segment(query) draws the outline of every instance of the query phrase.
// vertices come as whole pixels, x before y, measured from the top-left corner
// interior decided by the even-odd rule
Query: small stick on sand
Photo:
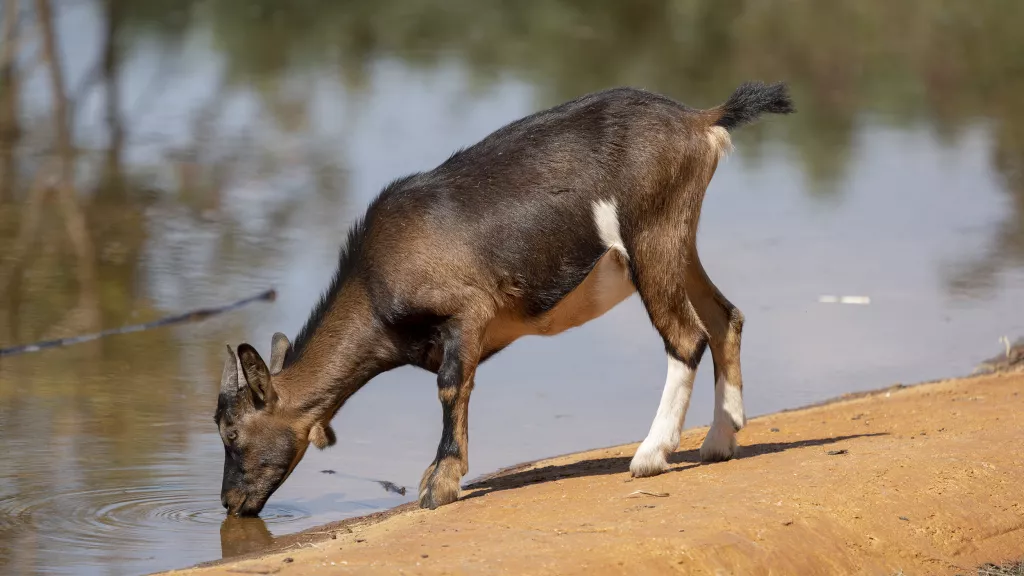
[[[110,329],[95,333],[46,341],[0,349],[0,357],[39,351],[51,348],[62,347],[86,342],[109,336],[137,332],[177,324],[200,321],[213,316],[229,312],[254,302],[263,301],[275,301],[277,292],[273,289],[269,289],[257,295],[246,298],[225,306],[199,309],[145,323]]]
[[[636,490],[625,497],[630,498],[636,497],[640,495],[646,495],[656,497],[668,497],[670,493],[660,492],[652,492],[644,490]]]

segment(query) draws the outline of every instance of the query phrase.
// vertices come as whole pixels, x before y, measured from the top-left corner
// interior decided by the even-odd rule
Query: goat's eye
[[[231,431],[227,433],[227,438],[229,442],[233,442],[235,441],[237,437],[237,433],[235,431]]]

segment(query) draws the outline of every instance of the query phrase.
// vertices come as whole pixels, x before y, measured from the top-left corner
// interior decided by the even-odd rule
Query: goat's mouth
[[[222,495],[222,500],[229,516],[242,517],[258,517],[268,501],[272,497],[288,478],[298,462],[298,458],[296,458],[289,469],[285,471],[281,478],[275,481],[261,481],[253,484],[247,483],[243,486],[250,488],[247,492],[245,489],[234,489]],[[273,486],[268,490],[264,489],[268,486]]]
[[[276,492],[276,488],[264,494],[245,494],[236,502],[227,509],[229,515],[241,518],[250,518],[259,517],[272,495]]]
[[[250,507],[248,508],[240,508],[229,512],[229,515],[238,518],[258,518],[263,507]]]
[[[248,495],[243,495],[240,500],[232,505],[227,507],[227,515],[242,518],[247,518],[258,517],[264,506],[265,500],[262,502],[256,499],[250,499]]]
[[[244,508],[234,511],[231,515],[235,517],[242,518],[255,518],[259,517],[262,507],[260,508],[254,508],[248,509]]]

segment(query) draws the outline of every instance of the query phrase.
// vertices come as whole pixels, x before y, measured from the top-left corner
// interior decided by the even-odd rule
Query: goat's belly
[[[625,259],[618,251],[609,250],[597,263],[585,279],[553,308],[538,317],[523,317],[507,314],[498,316],[488,325],[483,346],[488,351],[498,351],[522,336],[531,335],[552,336],[581,325],[601,316],[633,294],[636,290],[630,279]]]

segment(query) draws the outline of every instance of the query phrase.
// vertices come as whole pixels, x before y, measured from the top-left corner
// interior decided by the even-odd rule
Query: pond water
[[[656,90],[696,106],[714,106],[744,79],[787,80],[799,112],[769,119],[736,134],[737,151],[719,169],[707,195],[698,243],[708,273],[747,317],[743,363],[748,414],[762,414],[860,390],[966,373],[1024,331],[1024,34],[1024,4],[999,2],[765,1],[550,0],[539,2],[380,0],[365,2],[242,0],[37,0],[5,3],[0,84],[0,347],[96,331],[237,300],[273,286],[279,298],[205,321],[0,359],[0,573],[133,574],[177,567],[251,550],[280,535],[399,504],[413,498],[386,491],[374,479],[412,487],[434,454],[442,423],[433,378],[422,370],[402,369],[380,376],[353,398],[334,420],[339,444],[323,453],[311,451],[257,520],[226,523],[219,501],[222,449],[212,420],[224,343],[251,342],[266,355],[274,330],[294,335],[329,279],[348,226],[383,185],[399,175],[430,168],[508,121],[595,89],[624,84]],[[662,345],[635,296],[597,321],[552,339],[525,338],[480,368],[471,408],[470,477],[523,460],[643,439],[658,404],[665,371]],[[708,424],[713,400],[710,359],[704,359],[686,426]],[[822,295],[870,297],[867,306],[819,302]]]

